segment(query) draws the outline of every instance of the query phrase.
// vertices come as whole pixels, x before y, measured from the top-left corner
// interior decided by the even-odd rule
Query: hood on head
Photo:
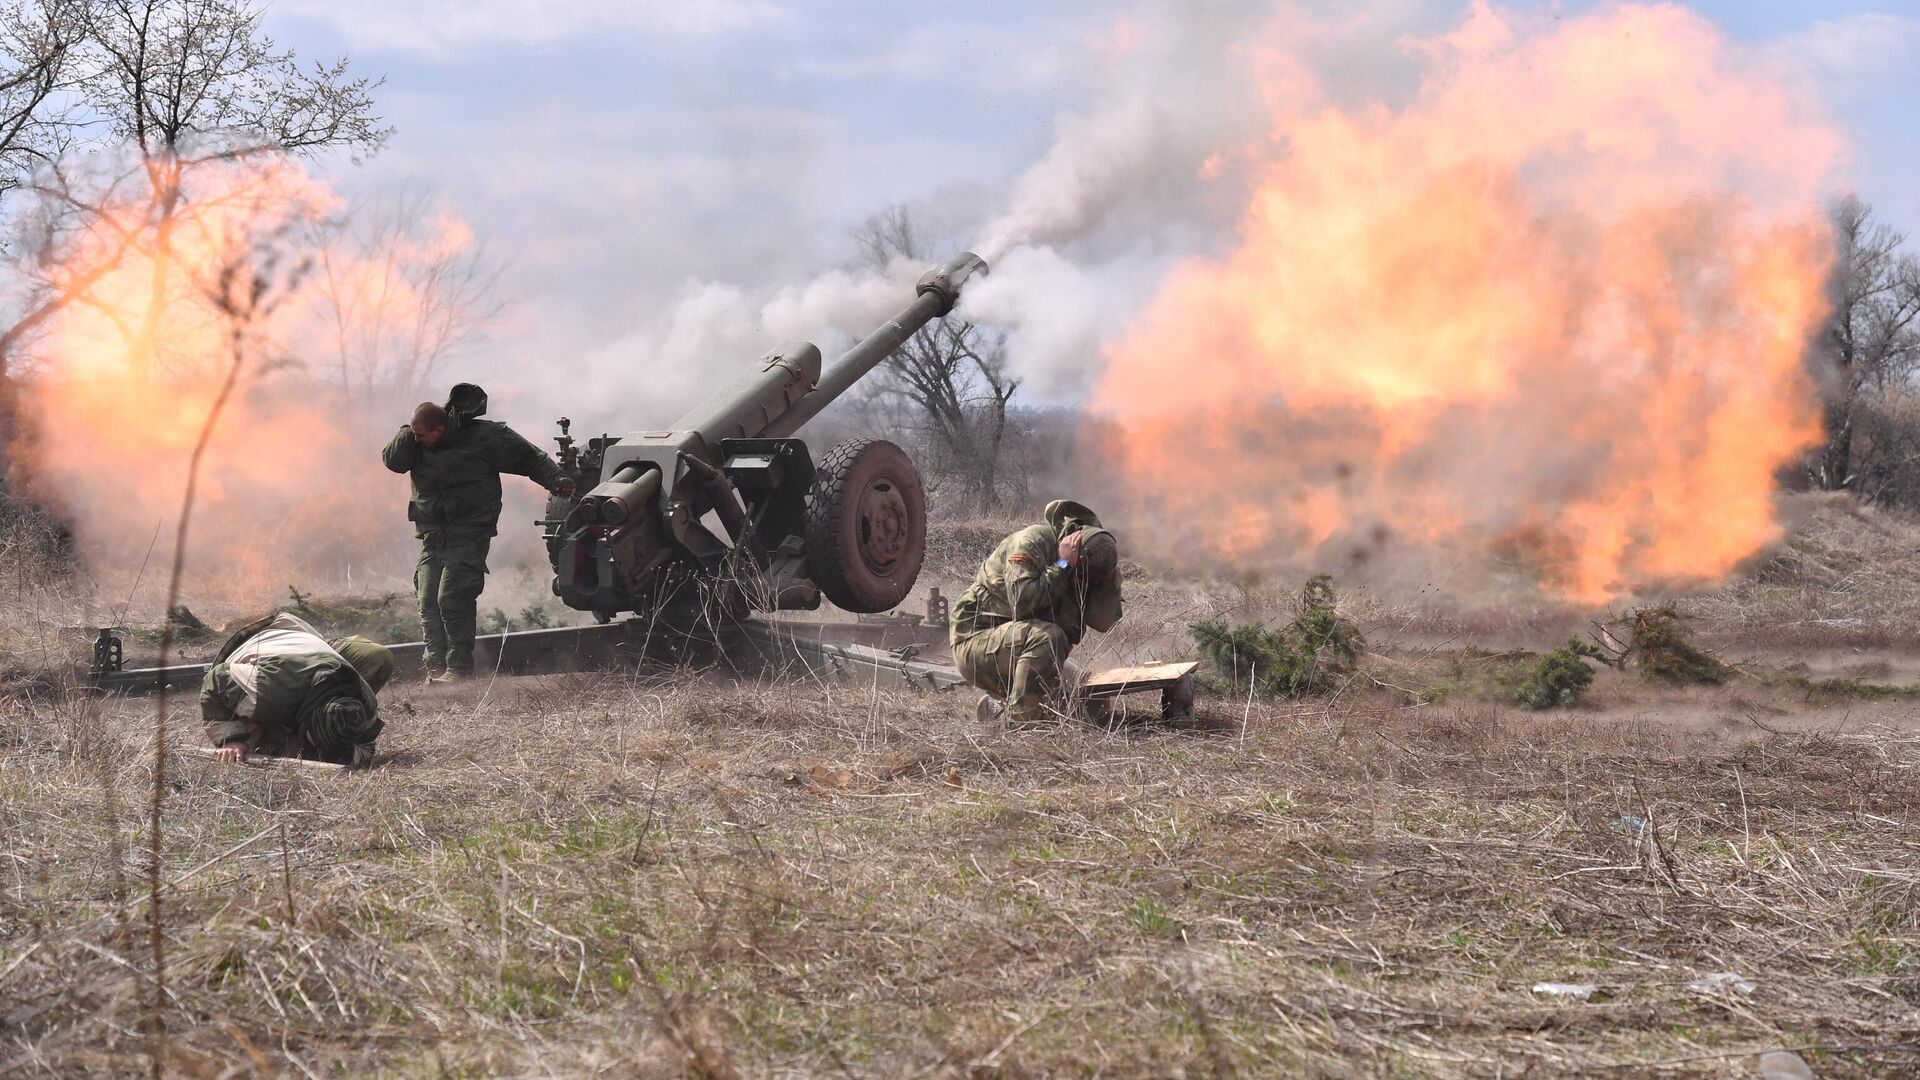
[[[475,384],[459,383],[452,388],[445,409],[456,422],[462,422],[485,415],[488,405],[488,397],[484,389]]]
[[[384,728],[384,721],[368,710],[362,702],[350,697],[342,697],[327,703],[308,720],[307,734],[312,744],[322,750],[336,753],[350,750],[357,745],[374,741]]]

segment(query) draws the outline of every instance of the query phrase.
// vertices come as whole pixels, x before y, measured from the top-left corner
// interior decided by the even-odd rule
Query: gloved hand
[[[577,482],[571,477],[561,477],[554,489],[555,494],[564,497],[571,497],[577,490]]]

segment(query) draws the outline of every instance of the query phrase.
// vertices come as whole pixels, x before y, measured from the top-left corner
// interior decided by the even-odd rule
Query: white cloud
[[[830,80],[882,80],[898,83],[937,83],[957,80],[1010,93],[1056,88],[1065,83],[1077,83],[1088,76],[1088,54],[1081,40],[1089,31],[1088,24],[1039,13],[1011,23],[937,22],[879,36],[859,46],[831,52],[795,56],[792,69],[802,77]]]
[[[1884,13],[1864,13],[1819,22],[1776,40],[1771,49],[1776,55],[1809,71],[1831,92],[1847,95],[1872,94],[1886,77],[1911,70],[1920,59],[1920,18]]]
[[[785,8],[768,0],[412,0],[398,5],[387,0],[281,0],[275,6],[275,14],[316,21],[333,27],[352,47],[390,49],[440,55],[465,47],[495,43],[545,44],[611,31],[658,38],[695,38],[728,33],[783,21],[791,17]]]

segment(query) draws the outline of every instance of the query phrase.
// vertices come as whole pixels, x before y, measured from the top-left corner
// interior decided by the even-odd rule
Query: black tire
[[[926,534],[925,494],[919,475],[905,451],[885,440],[849,440],[834,447],[819,463],[809,503],[806,560],[809,576],[833,605],[856,614],[890,611],[908,596],[924,561]]]

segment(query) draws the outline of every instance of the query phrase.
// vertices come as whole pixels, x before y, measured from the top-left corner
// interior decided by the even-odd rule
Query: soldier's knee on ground
[[[1042,721],[1047,715],[1046,700],[1060,685],[1059,669],[1071,648],[1064,631],[1054,624],[1040,620],[1027,620],[995,626],[954,645],[955,666],[971,684],[995,698],[1007,699],[1006,721],[1017,724]]]

